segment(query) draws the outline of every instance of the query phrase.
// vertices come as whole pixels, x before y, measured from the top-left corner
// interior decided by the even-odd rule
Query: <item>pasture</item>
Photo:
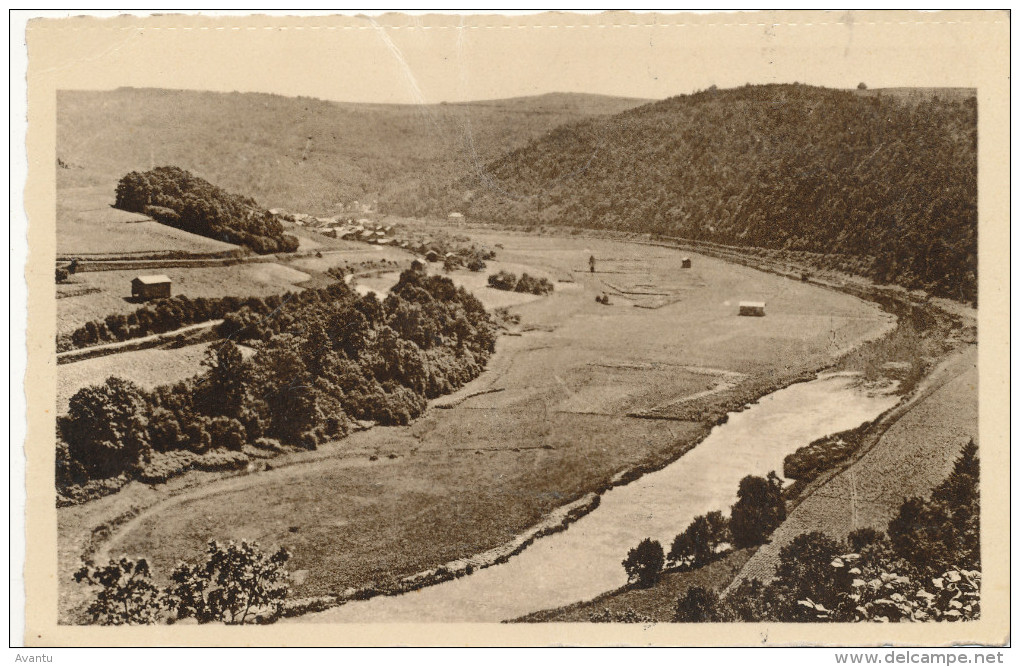
[[[662,467],[705,437],[720,406],[739,407],[804,372],[827,366],[845,349],[889,330],[889,318],[874,305],[849,296],[696,255],[692,269],[680,269],[681,253],[669,249],[604,240],[537,237],[485,231],[471,234],[482,244],[502,244],[499,261],[559,281],[553,294],[512,306],[522,319],[515,336],[503,336],[486,373],[463,389],[436,402],[425,416],[407,427],[373,428],[328,445],[312,461],[280,459],[274,469],[238,479],[211,481],[196,492],[171,483],[146,504],[149,508],[112,537],[109,554],[145,554],[162,574],[180,559],[195,556],[207,539],[253,538],[265,545],[286,545],[294,555],[293,568],[309,570],[307,578],[294,591],[299,596],[339,592],[348,587],[378,584],[497,546],[536,523],[551,510],[607,485],[624,472]],[[82,531],[91,529],[97,512],[62,511],[61,544],[73,545]],[[766,318],[738,318],[737,303],[743,300],[767,301]],[[454,273],[454,279],[483,281],[497,263],[481,274]],[[611,296],[610,306],[594,302],[603,292]],[[597,257],[597,272],[588,272],[588,256]],[[633,416],[654,411],[662,418],[644,419]],[[480,296],[496,290],[475,289]]]
[[[102,271],[78,273],[72,276],[66,284],[57,285],[57,334],[68,333],[90,320],[99,319],[115,313],[127,315],[137,309],[141,304],[131,300],[131,280],[138,275],[153,273],[165,274],[172,279],[172,293],[190,297],[263,296],[301,290],[300,285],[312,278],[309,274],[279,263],[266,262],[237,264],[229,266]]]
[[[90,385],[102,384],[109,376],[117,376],[135,383],[145,389],[151,389],[161,385],[174,383],[195,376],[204,370],[201,364],[211,343],[172,348],[153,348],[97,357],[57,366],[57,414],[64,414],[67,410],[68,400],[79,390]]]
[[[56,223],[57,255],[94,259],[105,257],[155,256],[175,254],[197,255],[230,252],[239,249],[235,245],[183,231],[157,222],[143,215],[112,208],[115,198],[116,180],[100,186],[57,189]]]

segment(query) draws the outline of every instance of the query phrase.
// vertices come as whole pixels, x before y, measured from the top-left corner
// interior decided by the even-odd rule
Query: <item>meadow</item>
[[[238,246],[163,225],[143,215],[114,208],[116,178],[102,184],[88,187],[63,188],[58,191],[56,213],[57,257],[77,257],[83,259],[96,259],[105,257],[160,256],[177,255],[200,256],[237,252]]]

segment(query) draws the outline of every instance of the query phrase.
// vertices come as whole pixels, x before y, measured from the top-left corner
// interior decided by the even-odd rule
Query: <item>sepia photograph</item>
[[[631,13],[40,16],[28,20],[28,271],[25,642],[29,646],[445,645],[874,646],[1009,645],[1009,12],[787,12],[679,14]]]

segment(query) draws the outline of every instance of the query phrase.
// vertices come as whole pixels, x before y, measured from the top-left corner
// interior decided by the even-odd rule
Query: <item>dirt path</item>
[[[817,482],[772,536],[747,563],[731,586],[742,579],[770,579],[778,562],[780,549],[802,533],[820,530],[842,540],[855,528],[870,527],[884,530],[904,500],[914,496],[926,496],[949,474],[963,446],[972,438],[978,439],[977,345],[967,345],[941,364],[929,377],[913,401],[899,409],[883,432],[874,437],[851,462]]]

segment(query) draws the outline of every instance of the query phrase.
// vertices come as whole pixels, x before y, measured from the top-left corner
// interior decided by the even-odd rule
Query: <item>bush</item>
[[[517,283],[517,278],[515,274],[502,270],[489,276],[487,282],[490,287],[507,291],[513,291]]]
[[[650,587],[657,581],[665,560],[665,554],[660,543],[647,537],[636,547],[629,551],[627,557],[622,563],[628,577],[629,583],[634,583],[640,587]]]
[[[238,451],[231,451],[219,449],[215,449],[206,453],[201,456],[196,458],[194,465],[196,469],[209,472],[225,471],[243,469],[250,463],[250,459],[242,452]]]
[[[138,475],[138,479],[143,482],[149,484],[165,483],[170,479],[186,472],[195,466],[198,456],[190,451],[182,450],[162,452],[154,453],[142,468]]]
[[[83,565],[74,575],[75,581],[101,587],[99,591],[89,604],[86,611],[92,623],[103,625],[134,625],[156,623],[160,616],[160,591],[152,582],[150,569],[145,559],[134,560],[122,558],[118,561],[110,560],[106,566]]]
[[[193,565],[182,563],[174,570],[166,593],[168,605],[178,619],[194,618],[200,623],[219,621],[229,624],[241,624],[261,618],[272,621],[278,617],[289,588],[289,574],[284,567],[291,557],[283,547],[270,554],[262,552],[257,543],[242,540],[239,544],[232,541],[223,546],[214,540],[208,543],[205,562]]]
[[[718,620],[719,594],[713,590],[698,586],[693,586],[687,590],[685,594],[678,598],[674,616],[674,622],[690,623],[709,622]]]
[[[594,623],[641,623],[646,624],[656,622],[652,618],[638,613],[630,609],[620,611],[603,608],[603,609],[589,613],[589,622]]]
[[[66,269],[57,266],[56,271],[56,283],[62,283],[68,280],[69,276],[69,271]]]
[[[538,278],[531,276],[524,272],[514,289],[515,292],[524,293],[529,293],[537,295],[544,295],[553,292],[553,286],[551,282],[544,278]]]

